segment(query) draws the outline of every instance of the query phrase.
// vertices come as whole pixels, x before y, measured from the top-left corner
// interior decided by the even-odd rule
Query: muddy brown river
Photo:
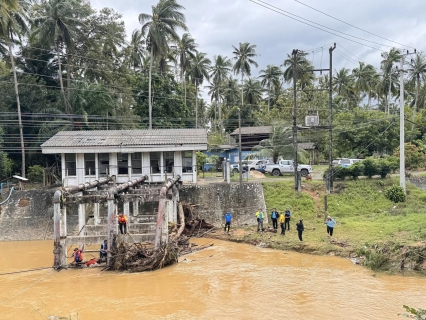
[[[213,247],[182,257],[179,264],[154,272],[135,274],[105,272],[98,268],[74,269],[59,271],[45,270],[1,276],[0,305],[0,319],[47,319],[51,314],[80,320],[93,319],[309,319],[405,319],[397,314],[404,312],[403,304],[419,308],[426,308],[426,278],[377,275],[362,267],[353,265],[349,260],[333,257],[316,256],[258,248],[253,246],[206,239],[198,239],[199,244],[215,241]],[[0,273],[50,266],[53,260],[53,241],[33,242],[0,242]],[[86,252],[85,258],[92,257]]]

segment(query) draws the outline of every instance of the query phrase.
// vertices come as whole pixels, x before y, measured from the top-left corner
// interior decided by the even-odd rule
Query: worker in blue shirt
[[[325,223],[326,223],[327,227],[327,232],[331,237],[333,234],[333,232],[335,224],[336,223],[334,219],[333,219],[329,216],[328,216]]]
[[[229,232],[232,219],[232,215],[230,211],[228,211],[225,216],[225,226],[224,230],[225,232],[228,227],[228,230],[227,231]]]
[[[108,247],[107,242],[107,240],[103,240],[105,241],[101,244],[100,255],[99,263],[101,263],[104,257],[106,260]]]
[[[286,207],[286,210],[284,214],[285,216],[285,223],[284,228],[286,228],[286,225],[287,227],[290,232],[290,221],[292,214],[289,207]]]
[[[271,214],[271,217],[274,231],[276,232],[278,225],[277,221],[279,216],[279,214],[276,210],[276,208],[274,208]]]

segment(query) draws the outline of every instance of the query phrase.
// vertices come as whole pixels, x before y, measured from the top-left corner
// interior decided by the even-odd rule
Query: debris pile
[[[169,239],[167,243],[162,245],[155,251],[152,243],[139,243],[127,244],[121,241],[112,252],[112,262],[108,270],[120,271],[139,272],[156,270],[177,263],[180,256],[207,248],[213,245],[212,243],[202,246],[198,246],[190,242],[190,236],[202,236],[214,229],[213,225],[206,222],[198,217],[194,217],[193,210],[195,206],[191,204],[185,204],[179,203],[178,209],[179,217],[179,224],[169,223]]]

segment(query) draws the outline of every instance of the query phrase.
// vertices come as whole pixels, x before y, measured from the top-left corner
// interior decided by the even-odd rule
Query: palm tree
[[[268,113],[270,109],[270,106],[271,88],[274,87],[275,89],[279,88],[280,84],[280,78],[282,74],[282,73],[281,69],[277,66],[272,65],[268,65],[266,69],[260,71],[261,73],[259,77],[263,80],[261,82],[262,86],[266,87],[268,91]]]
[[[353,77],[350,73],[350,70],[345,68],[341,68],[333,77],[333,90],[338,92],[337,93],[337,94],[345,97],[348,97],[353,87],[354,81]]]
[[[137,67],[141,68],[143,64],[144,50],[145,40],[143,34],[140,30],[136,29],[132,32],[130,44],[127,48],[127,57],[129,65],[129,67],[133,67],[133,68],[135,72]]]
[[[369,64],[367,65],[363,62],[359,62],[359,67],[352,70],[352,75],[354,82],[354,86],[353,88],[359,99],[361,99],[361,93],[367,93],[369,101],[368,105],[370,106],[371,94],[371,88],[374,87],[374,82],[373,80],[376,74],[375,68]]]
[[[389,115],[390,109],[390,104],[392,85],[393,64],[401,59],[401,53],[398,49],[394,48],[392,48],[389,53],[386,52],[381,55],[383,59],[381,62],[381,66],[383,71],[383,77],[388,77],[389,79],[388,91],[387,106],[387,112]]]
[[[223,82],[226,78],[231,70],[232,64],[230,60],[225,56],[217,55],[219,56],[214,56],[214,63],[211,69],[211,73],[210,77],[212,78],[214,85],[214,89],[215,87],[217,91],[216,98],[217,96],[217,101],[219,105],[219,123],[221,135],[223,133],[222,110],[220,106],[220,101],[221,95],[220,90]]]
[[[243,87],[244,95],[244,101],[250,106],[250,110],[252,110],[254,106],[258,106],[261,100],[262,100],[263,88],[261,84],[258,80],[255,79],[250,77],[245,83]],[[250,114],[251,116],[251,111]]]
[[[186,106],[186,70],[188,70],[190,66],[190,59],[194,58],[197,51],[198,44],[196,44],[194,40],[189,33],[184,33],[177,43],[176,50],[179,62],[181,74],[181,80],[183,85],[184,91],[184,101]]]
[[[204,79],[209,80],[210,75],[209,74],[211,60],[206,57],[206,53],[197,52],[191,60],[190,67],[191,65],[190,73],[191,79],[195,86],[196,90],[196,103],[195,112],[196,122],[195,127],[198,128],[198,91],[199,85],[203,83]]]
[[[408,69],[410,81],[413,81],[416,85],[416,93],[412,117],[412,131],[414,128],[414,123],[417,109],[419,93],[419,89],[421,80],[422,79],[423,81],[426,75],[426,62],[425,57],[421,54],[416,54],[415,59],[413,59],[408,63],[409,67],[409,69]]]
[[[253,147],[253,151],[259,156],[272,158],[274,163],[277,163],[279,156],[281,156],[286,159],[291,159],[294,155],[294,146],[290,137],[291,135],[291,127],[280,124],[278,125],[272,126],[271,131],[269,138],[261,141],[258,145]],[[301,163],[308,163],[309,159],[309,154],[304,150],[298,147],[298,158]]]
[[[307,53],[300,53],[296,55],[296,62],[292,56],[293,55],[288,54],[287,57],[282,66],[287,67],[283,73],[284,81],[290,83],[293,79],[293,73],[295,69],[297,76],[297,81],[301,89],[302,89],[313,84],[314,76],[312,72],[313,67],[310,61],[306,59]]]
[[[161,55],[165,56],[169,49],[168,41],[171,40],[175,42],[179,42],[179,36],[176,31],[179,29],[187,30],[184,14],[179,11],[184,9],[184,7],[180,5],[174,0],[159,0],[158,4],[152,7],[152,15],[141,13],[139,16],[139,21],[142,25],[142,33],[146,34],[148,45],[150,52],[149,85],[149,129],[152,129],[152,108],[151,91],[152,69],[153,60],[157,57]]]
[[[238,79],[234,78],[231,75],[224,80],[223,91],[224,89],[224,98],[226,106],[229,108],[238,104],[239,96],[239,90]]]
[[[28,32],[27,22],[29,21],[28,14],[28,2],[24,1],[16,1],[8,0],[0,4],[0,12],[2,15],[0,19],[0,42],[6,42],[2,44],[3,48],[7,45],[13,73],[18,115],[21,149],[21,173],[22,177],[26,177],[25,166],[25,148],[23,134],[23,129],[21,113],[21,109],[17,77],[13,51],[13,46],[21,36]]]
[[[33,21],[34,27],[31,37],[38,37],[40,41],[49,46],[55,46],[57,54],[59,73],[59,78],[61,90],[63,96],[66,112],[69,113],[70,109],[69,99],[66,98],[64,88],[62,76],[62,64],[60,54],[61,49],[65,46],[67,59],[68,79],[68,95],[69,97],[70,77],[70,67],[71,53],[74,49],[74,40],[80,32],[80,27],[83,26],[82,18],[91,14],[90,8],[78,1],[74,0],[50,0],[48,1],[43,1],[40,5],[36,7],[36,16]]]

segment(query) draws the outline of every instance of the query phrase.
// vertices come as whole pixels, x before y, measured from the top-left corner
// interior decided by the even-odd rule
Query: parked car
[[[231,169],[231,172],[236,173],[238,173],[240,171],[239,168],[239,163],[234,163],[230,165]],[[244,167],[248,164],[248,161],[244,160],[243,162],[242,160],[243,171],[245,171]]]
[[[272,160],[271,160],[265,159],[267,160],[249,160],[247,164],[243,166],[243,170],[251,171],[259,169],[264,168],[265,165],[272,163]]]
[[[340,159],[337,164],[338,166],[347,168],[351,166],[353,164],[357,162],[361,162],[363,160],[361,159],[353,159],[343,158],[345,159]]]
[[[271,173],[275,176],[278,176],[286,173],[290,174],[294,173],[294,164],[292,160],[281,160],[276,164],[267,164],[265,168],[265,172]],[[309,174],[313,171],[311,166],[309,165],[305,165],[299,164],[297,169],[303,177],[307,176]]]

